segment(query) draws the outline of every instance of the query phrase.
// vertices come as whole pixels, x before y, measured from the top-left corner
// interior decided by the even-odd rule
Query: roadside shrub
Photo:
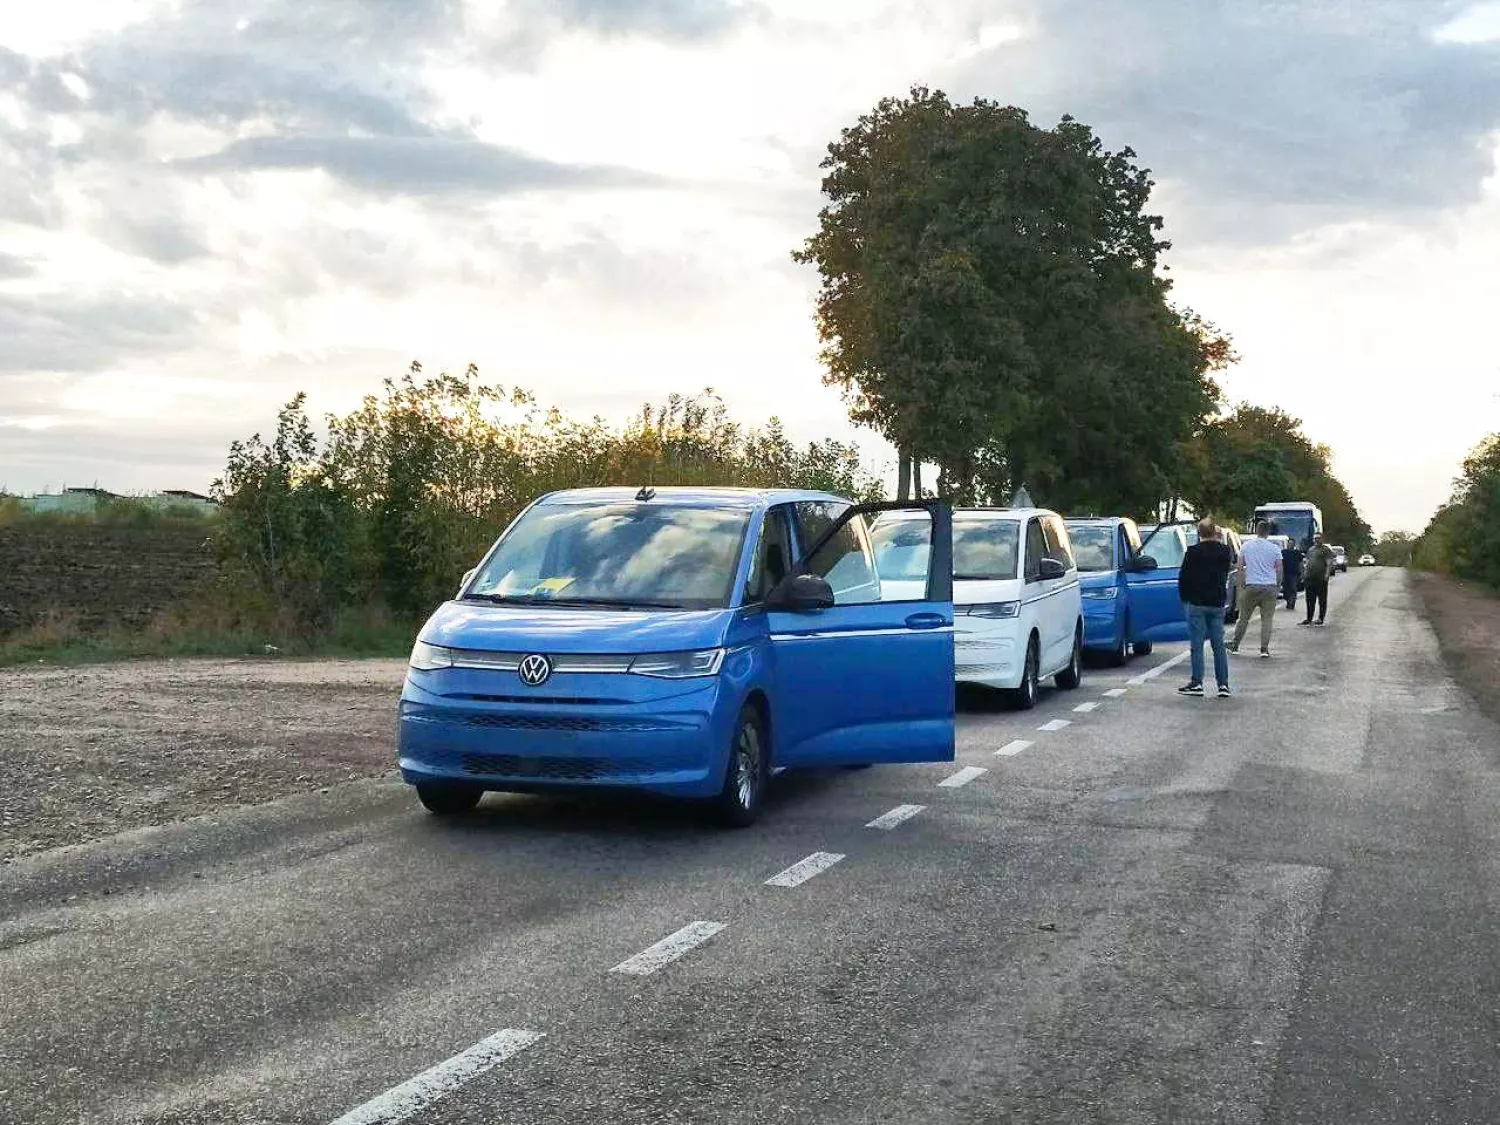
[[[1415,544],[1412,557],[1413,566],[1500,589],[1500,434],[1493,434],[1479,445],[1465,461],[1449,502],[1439,509]]]
[[[460,577],[526,503],[538,495],[562,488],[608,485],[719,485],[809,487],[862,498],[879,497],[881,482],[862,467],[856,448],[831,440],[797,446],[775,418],[759,428],[735,423],[713,390],[645,407],[619,430],[597,417],[584,423],[540,406],[529,392],[484,384],[472,365],[463,375],[424,376],[416,363],[401,379],[385,379],[382,390],[346,416],[326,418],[326,437],[317,437],[300,393],[282,408],[274,437],[232,443],[224,475],[213,486],[222,509],[217,534],[222,605],[236,607],[243,622],[267,621],[298,636],[326,635],[352,611],[381,614],[407,628],[455,590]]]

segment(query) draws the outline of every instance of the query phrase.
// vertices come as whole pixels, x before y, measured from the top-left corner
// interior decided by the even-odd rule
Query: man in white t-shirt
[[[1268,659],[1273,620],[1280,593],[1283,571],[1282,551],[1269,539],[1270,523],[1262,520],[1256,526],[1257,537],[1242,544],[1238,568],[1239,602],[1239,619],[1233,640],[1228,646],[1230,652],[1235,653],[1248,630],[1252,611],[1260,610],[1260,656]]]

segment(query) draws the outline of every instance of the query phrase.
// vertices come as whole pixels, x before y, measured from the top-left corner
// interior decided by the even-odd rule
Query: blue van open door
[[[843,512],[816,541],[804,546],[799,563],[766,601],[776,688],[773,733],[779,763],[798,768],[880,763],[953,761],[955,754],[955,703],[952,583],[952,513],[944,501],[913,501],[855,506]],[[926,583],[909,580],[882,583],[869,537],[869,519],[885,512],[901,512],[904,519],[925,516],[930,530]]]

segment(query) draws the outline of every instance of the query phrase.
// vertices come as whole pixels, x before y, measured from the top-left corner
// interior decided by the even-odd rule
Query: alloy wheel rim
[[[759,774],[760,748],[758,732],[753,724],[746,723],[741,729],[736,745],[736,793],[741,808],[748,809],[752,807]]]

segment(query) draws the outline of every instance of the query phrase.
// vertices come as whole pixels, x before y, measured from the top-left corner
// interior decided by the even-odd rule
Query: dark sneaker
[[[1188,696],[1203,697],[1205,693],[1202,683],[1191,682],[1178,689],[1178,695]]]
[[[1226,645],[1227,652],[1233,655],[1239,655],[1239,648],[1237,644],[1231,642]]]
[[[1310,619],[1306,619],[1299,622],[1298,624],[1302,626],[1310,626],[1315,623]]]
[[[1260,649],[1259,655],[1261,659],[1269,659],[1271,655],[1268,649]]]
[[[1226,684],[1220,684],[1217,689],[1217,694],[1218,698],[1227,698],[1231,697],[1232,693],[1230,686]]]

